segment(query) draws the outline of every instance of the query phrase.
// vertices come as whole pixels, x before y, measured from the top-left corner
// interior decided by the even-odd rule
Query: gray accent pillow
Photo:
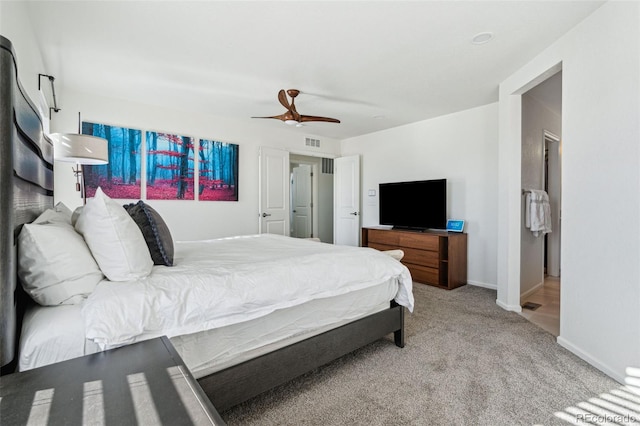
[[[158,212],[147,204],[140,200],[140,201],[123,206],[141,230],[153,261],[155,265],[173,266],[174,254],[174,246],[172,237],[168,227]]]

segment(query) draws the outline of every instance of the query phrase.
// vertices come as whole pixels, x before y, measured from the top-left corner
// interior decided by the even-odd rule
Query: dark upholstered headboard
[[[19,327],[21,320],[22,303],[25,301],[22,290],[18,285],[16,269],[17,250],[16,241],[22,225],[32,221],[43,211],[53,206],[53,146],[50,140],[44,135],[42,122],[36,108],[19,82],[16,58],[11,42],[0,35],[0,232],[0,328],[0,365],[3,373],[11,371],[15,363],[18,346]]]

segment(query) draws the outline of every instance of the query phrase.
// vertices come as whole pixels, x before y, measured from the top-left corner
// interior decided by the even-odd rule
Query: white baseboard
[[[467,284],[480,287],[486,288],[494,290],[497,290],[497,285],[495,284],[491,284],[475,281],[467,281]]]
[[[625,377],[624,373],[621,375],[616,371],[581,349],[559,335],[557,338],[557,343],[574,354],[595,367],[621,384],[625,384]]]
[[[520,302],[521,304],[532,294],[544,286],[544,281],[541,282],[537,284],[529,290],[524,293],[521,293],[520,298]]]
[[[515,305],[515,306],[504,304],[500,300],[496,299],[496,304],[507,311],[519,312],[523,311],[520,305]],[[497,284],[491,284],[475,281],[467,281],[467,284],[480,287],[491,289],[497,291]]]
[[[508,311],[519,312],[517,313],[522,312],[522,307],[519,305],[509,305],[501,302],[500,300],[496,299],[496,304],[502,308]]]

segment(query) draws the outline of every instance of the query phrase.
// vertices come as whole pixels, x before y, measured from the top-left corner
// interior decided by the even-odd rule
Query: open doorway
[[[561,190],[562,186],[561,178],[562,86],[562,72],[560,71],[529,90],[522,95],[522,147],[521,151],[522,217],[520,248],[520,301],[523,316],[556,336],[560,333],[560,234]],[[545,190],[549,199],[551,222],[551,232],[543,234],[531,231],[525,224],[526,194],[532,190]]]
[[[333,159],[294,154],[290,154],[290,224],[290,236],[300,238],[317,238],[326,243],[333,243]]]

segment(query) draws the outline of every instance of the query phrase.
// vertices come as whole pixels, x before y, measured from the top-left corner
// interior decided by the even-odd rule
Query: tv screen
[[[435,180],[428,180],[405,182],[383,183],[379,184],[379,220],[381,225],[391,225],[396,228],[423,229],[445,229],[447,213],[447,190],[446,179],[439,179]]]

